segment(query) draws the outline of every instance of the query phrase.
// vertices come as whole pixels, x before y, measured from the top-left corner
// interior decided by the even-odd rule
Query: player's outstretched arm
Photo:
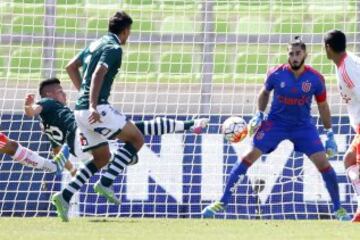
[[[42,110],[42,106],[35,104],[35,95],[33,94],[28,94],[25,99],[24,109],[25,113],[28,117],[32,117],[36,116],[40,114]]]
[[[80,90],[82,80],[81,75],[79,69],[82,65],[82,63],[80,59],[76,56],[71,60],[70,61],[65,68],[70,78],[74,85],[77,90]]]

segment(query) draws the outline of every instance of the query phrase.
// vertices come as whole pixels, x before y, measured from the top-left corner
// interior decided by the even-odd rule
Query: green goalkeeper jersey
[[[108,104],[108,99],[114,79],[121,65],[122,54],[122,50],[120,46],[120,42],[118,38],[115,34],[110,33],[91,43],[89,47],[86,48],[76,57],[81,61],[82,65],[82,75],[83,79],[81,85],[80,91],[80,95],[76,103],[75,110],[83,110],[89,108],[89,102],[91,79],[94,72],[98,64],[102,64],[108,68],[108,71],[104,77],[103,84],[102,84],[98,100],[98,104]]]
[[[42,128],[44,132],[48,137],[51,143],[52,147],[62,146],[65,143],[67,143],[69,147],[71,153],[74,154],[74,148],[75,136],[77,127],[74,115],[72,111],[66,106],[60,102],[56,100],[49,98],[43,98],[36,103],[41,106],[42,106],[42,110],[40,114]]]

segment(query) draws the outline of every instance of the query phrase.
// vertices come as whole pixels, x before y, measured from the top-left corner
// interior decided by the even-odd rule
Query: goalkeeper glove
[[[249,136],[251,136],[256,133],[256,132],[259,128],[260,127],[263,120],[265,120],[265,113],[260,111],[256,113],[249,122],[248,125],[248,130]]]
[[[325,142],[325,148],[327,156],[330,158],[336,155],[337,153],[337,146],[336,142],[334,138],[334,134],[332,130],[333,129],[325,129],[326,134],[327,138]]]

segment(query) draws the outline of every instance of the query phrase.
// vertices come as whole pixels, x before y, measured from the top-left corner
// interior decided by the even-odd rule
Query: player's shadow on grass
[[[139,223],[139,220],[133,219],[90,219],[92,220],[87,220],[91,223],[120,223],[126,222],[127,223]]]

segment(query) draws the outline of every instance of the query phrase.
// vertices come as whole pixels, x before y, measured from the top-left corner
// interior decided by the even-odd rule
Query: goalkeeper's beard
[[[304,64],[305,62],[305,57],[300,63],[301,64],[297,65],[292,64],[289,60],[288,62],[291,67],[292,70],[295,71],[299,70]]]

